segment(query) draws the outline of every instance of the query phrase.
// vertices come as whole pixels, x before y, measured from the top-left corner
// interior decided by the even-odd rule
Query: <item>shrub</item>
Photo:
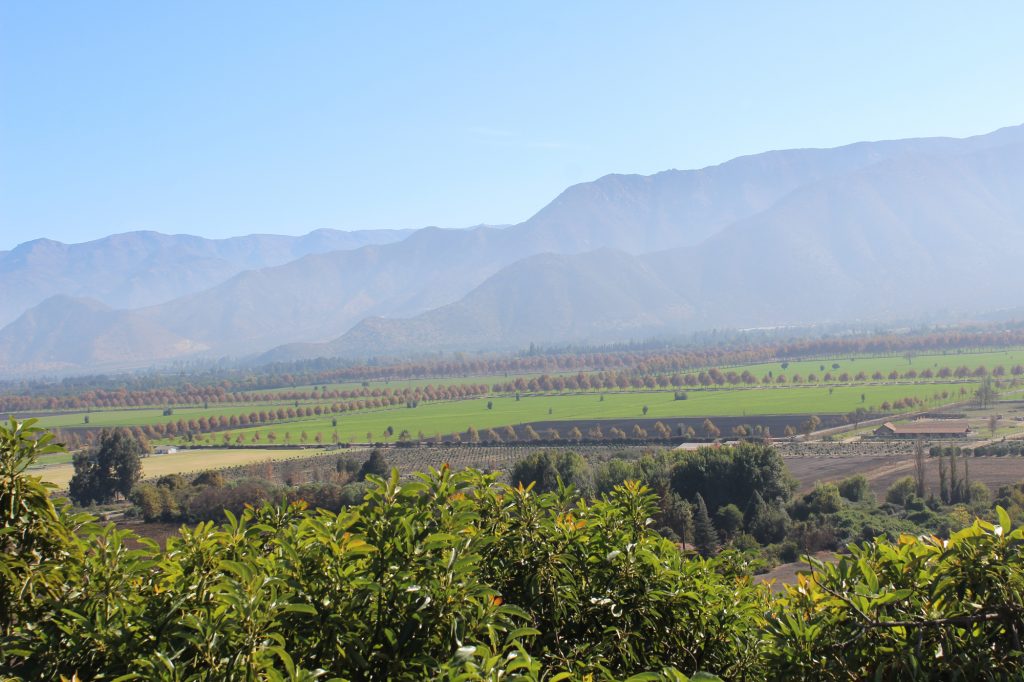
[[[871,493],[867,478],[862,474],[858,474],[842,480],[837,486],[840,495],[844,498],[852,502],[867,501],[870,497]]]
[[[917,488],[915,478],[908,476],[897,480],[887,489],[886,496],[886,501],[891,504],[903,506],[907,504],[908,499],[913,497]]]
[[[281,501],[227,515],[226,523],[183,527],[162,549],[110,524],[100,527],[87,515],[73,516],[28,469],[38,455],[59,450],[31,421],[0,428],[0,668],[12,679],[313,680],[322,676],[358,680],[457,680],[626,679],[684,681],[702,669],[729,679],[933,679],[1018,679],[1024,615],[1024,533],[1001,507],[996,509],[999,526],[981,520],[943,540],[925,535],[864,542],[834,564],[812,563],[812,571],[778,598],[749,577],[758,564],[735,550],[707,560],[683,552],[650,529],[659,501],[642,483],[625,482],[597,501],[582,500],[564,488],[545,493],[497,484],[496,477],[469,470],[453,473],[447,467],[400,482],[397,472],[367,479],[364,504],[337,512]],[[796,559],[798,544],[791,539],[773,548],[784,559]],[[202,491],[228,496],[239,486],[205,486]],[[334,494],[329,486],[301,488],[303,494]],[[828,517],[842,520],[860,510],[849,506]],[[763,514],[782,507],[759,501]]]

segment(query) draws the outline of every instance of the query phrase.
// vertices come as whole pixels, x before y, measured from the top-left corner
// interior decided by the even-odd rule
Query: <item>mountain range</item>
[[[526,222],[506,227],[350,233],[322,232],[299,238],[256,236],[224,241],[136,232],[78,245],[32,242],[0,255],[0,282],[32,290],[2,310],[24,310],[0,332],[0,366],[7,371],[109,367],[199,356],[252,356],[261,362],[328,356],[405,355],[438,350],[514,349],[530,343],[606,342],[714,328],[859,320],[876,321],[977,312],[1020,305],[1015,293],[1024,280],[1015,262],[1024,249],[1024,125],[968,139],[929,138],[859,143],[838,148],[777,151],[743,157],[701,170],[670,170],[650,176],[612,175],[568,188]],[[90,263],[103,263],[116,273],[89,277]]]
[[[0,253],[0,291],[17,292],[16,296],[0,296],[0,325],[4,325],[33,306],[54,295],[90,297],[116,308],[132,308],[157,304],[211,287],[242,271],[282,264],[308,254],[393,242],[408,236],[413,230],[377,230],[347,231],[321,229],[299,237],[260,234],[223,239],[209,239],[188,235],[167,235],[149,231],[122,233],[79,244],[67,244],[47,239],[37,239]]]

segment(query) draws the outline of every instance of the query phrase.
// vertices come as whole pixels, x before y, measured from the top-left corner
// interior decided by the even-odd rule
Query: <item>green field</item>
[[[835,386],[830,396],[828,387],[767,388],[690,391],[688,400],[676,401],[672,391],[616,393],[592,394],[525,396],[517,402],[514,397],[486,398],[422,404],[414,409],[402,407],[338,415],[338,431],[341,441],[364,442],[369,431],[376,440],[382,439],[384,430],[391,425],[396,435],[407,429],[415,437],[420,430],[427,436],[463,431],[470,426],[480,429],[550,420],[577,420],[634,417],[643,418],[643,406],[648,406],[648,418],[703,418],[707,416],[740,416],[766,414],[812,414],[843,413],[911,396],[929,399],[937,392],[947,391],[954,396],[964,384],[928,384],[860,386]],[[269,426],[232,430],[232,435],[277,432],[279,443],[285,431],[290,433],[292,442],[297,442],[303,430],[311,440],[318,431],[328,441],[334,429],[329,416]],[[489,400],[494,408],[487,410]]]
[[[95,410],[88,412],[68,412],[39,417],[39,424],[47,428],[133,426],[162,423],[170,421],[197,419],[203,416],[210,417],[239,415],[282,407],[286,408],[294,406],[294,402],[265,402],[256,404],[239,403],[205,408],[201,406],[189,407],[174,407],[172,416],[163,416],[163,408],[154,408]],[[84,423],[85,416],[89,416],[89,424]],[[308,401],[309,406],[315,404]]]
[[[1008,371],[1014,364],[1024,364],[1024,349],[994,352],[933,354],[915,356],[909,364],[905,357],[868,357],[792,362],[784,370],[780,363],[766,363],[730,368],[737,371],[746,369],[759,378],[767,373],[793,375],[823,374],[821,367],[835,375],[845,371],[853,375],[862,370],[870,376],[877,370],[885,375],[894,369],[903,372],[912,367],[918,371],[965,365],[972,369],[980,365],[992,368],[1002,364]],[[256,403],[185,407],[175,407],[173,415],[164,417],[162,407],[67,412],[44,416],[39,421],[46,428],[84,427],[87,415],[90,427],[139,426],[205,417],[227,416],[293,406],[291,400]],[[735,390],[726,391],[732,398],[708,398],[708,409],[698,408],[708,414],[732,414],[778,412],[806,413],[826,410],[817,404],[817,396],[828,389],[815,386],[799,387],[797,397],[752,397]],[[596,406],[593,413],[573,413],[573,418],[627,417],[635,405],[663,401],[662,392],[641,390],[630,394],[633,402],[624,407],[619,393],[607,393],[605,406]],[[370,382],[373,387],[388,386],[394,389],[415,386],[466,383],[493,385],[513,377],[494,375],[383,382]],[[860,392],[869,393],[866,406],[893,399],[894,393],[883,394],[878,386],[854,387],[858,403],[827,411],[848,411],[858,406]],[[330,423],[330,417],[273,423],[272,429],[283,430],[283,424],[319,424],[314,428],[321,430]],[[931,394],[927,387],[900,387],[896,389],[896,396]],[[547,415],[536,413],[532,395],[531,410],[518,421],[534,421]],[[432,419],[423,428],[455,428],[453,423]],[[577,397],[585,403],[597,400],[587,394],[550,397],[559,401]],[[345,384],[327,384],[332,389],[348,389],[360,387],[358,381]],[[348,413],[342,417],[347,422],[361,420],[358,414]],[[376,424],[373,411],[366,411],[367,423]],[[313,385],[278,390],[313,390]],[[836,395],[846,392],[846,387],[835,387]],[[627,412],[608,412],[612,405]],[[454,409],[434,406],[441,413]],[[390,413],[407,409],[403,407],[385,410]],[[314,401],[300,401],[300,405],[314,405]],[[697,398],[699,392],[690,390],[691,398]],[[424,410],[430,406],[423,404],[416,411]],[[721,399],[728,404],[717,408]],[[521,374],[526,379],[537,374]],[[664,416],[688,416],[683,413]],[[332,401],[317,401],[322,405]],[[498,424],[510,423],[505,419]]]
[[[473,375],[464,375],[418,379],[371,380],[366,382],[370,388],[390,388],[394,390],[400,390],[406,388],[424,387],[428,385],[439,386],[465,385],[467,384],[492,386],[496,383],[501,383],[521,377],[527,380],[539,376],[543,373],[535,372],[531,373]],[[311,391],[325,387],[329,390],[355,390],[363,387],[363,382],[356,382],[310,384],[272,389],[260,389],[245,392],[252,394],[260,395],[275,394],[279,392],[300,391]],[[574,372],[558,372],[548,373],[552,376],[578,373]]]
[[[535,395],[525,394],[520,400],[507,396],[446,402],[423,402],[417,408],[395,407],[273,422],[231,430],[232,438],[244,434],[246,442],[258,431],[263,444],[269,444],[265,437],[273,431],[279,444],[302,442],[300,436],[305,431],[307,443],[313,443],[318,432],[325,443],[332,440],[335,429],[341,441],[364,442],[370,432],[375,440],[382,440],[385,429],[391,427],[396,435],[407,429],[412,435],[443,435],[473,427],[480,429],[535,422],[643,417],[643,406],[649,407],[647,418],[674,419],[771,414],[801,415],[851,412],[859,407],[878,409],[883,402],[913,396],[926,400],[929,406],[937,406],[943,401],[931,401],[935,393],[949,392],[948,403],[957,400],[962,387],[972,394],[975,386],[961,383],[875,383],[869,380],[855,385],[783,385],[687,390],[689,400],[676,401],[671,390],[639,390]],[[758,378],[766,373],[793,375],[823,374],[821,367],[834,375],[882,372],[930,369],[1003,365],[1008,370],[1015,364],[1024,364],[1024,349],[977,353],[921,354],[908,361],[904,356],[846,358],[792,362],[783,370],[781,363],[765,363],[730,369],[748,369]],[[82,428],[88,414],[90,427],[138,426],[207,417],[228,416],[292,406],[290,401],[174,408],[173,415],[165,416],[162,408],[96,410],[43,416],[40,425],[50,428]],[[513,378],[504,374],[370,383],[374,386],[397,388],[437,384],[469,383],[490,385]],[[206,442],[221,442],[225,432],[214,432],[199,437]],[[360,382],[327,385],[332,389],[359,388]],[[312,385],[279,390],[312,390]],[[334,418],[338,421],[337,429],[331,425]],[[536,374],[523,374],[524,379]]]
[[[914,356],[910,362],[903,356],[871,357],[851,357],[790,362],[786,369],[782,369],[781,362],[765,363],[732,367],[727,368],[738,371],[747,370],[759,377],[771,370],[775,375],[782,373],[789,377],[797,373],[805,377],[812,372],[818,375],[819,379],[823,373],[821,367],[835,375],[841,372],[849,372],[851,376],[861,371],[866,372],[869,376],[877,370],[886,375],[894,369],[902,373],[910,369],[914,369],[919,372],[927,368],[934,370],[944,367],[954,369],[962,365],[972,369],[982,365],[990,370],[998,365],[1003,365],[1008,372],[1013,365],[1020,364],[1024,365],[1024,349],[1013,350],[972,353],[923,354]],[[834,363],[841,366],[837,369],[831,369]]]
[[[1008,370],[1015,364],[1024,364],[1024,348],[1004,351],[990,351],[975,353],[932,353],[915,355],[909,363],[903,355],[889,356],[854,356],[821,360],[792,361],[784,371],[781,367],[782,362],[776,362],[720,367],[724,370],[749,370],[759,378],[770,371],[777,375],[780,371],[788,376],[798,373],[805,377],[811,372],[822,375],[821,365],[834,374],[845,371],[854,374],[862,370],[870,374],[879,371],[886,375],[894,369],[903,372],[912,368],[918,371],[928,368],[936,369],[947,366],[953,369],[963,364],[972,369],[982,364],[990,369],[1001,364]],[[438,385],[482,384],[489,386],[520,377],[529,380],[541,373],[470,375],[423,379],[393,380],[375,380],[366,382],[372,388],[388,387],[395,389],[421,387],[429,384]],[[353,390],[362,386],[362,382],[348,382],[307,385],[277,389],[253,391],[249,393],[264,394],[280,391],[311,391],[325,385],[331,390]],[[552,376],[578,373],[572,372],[550,372]],[[831,367],[833,363],[839,364],[840,368],[834,371]],[[692,369],[681,373],[692,373],[700,370]]]

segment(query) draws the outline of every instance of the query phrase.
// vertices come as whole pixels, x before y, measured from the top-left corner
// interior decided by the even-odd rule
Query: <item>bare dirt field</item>
[[[890,485],[899,478],[914,475],[914,456],[909,452],[905,454],[853,454],[837,456],[810,455],[806,456],[787,457],[785,461],[790,472],[800,483],[800,491],[805,492],[813,488],[816,482],[834,482],[853,475],[862,474],[866,476],[875,495],[881,500]],[[1024,457],[967,457],[958,461],[968,463],[970,480],[984,482],[993,493],[1001,486],[1024,480]],[[938,461],[927,458],[926,463],[926,475],[929,488],[937,494],[939,487]]]

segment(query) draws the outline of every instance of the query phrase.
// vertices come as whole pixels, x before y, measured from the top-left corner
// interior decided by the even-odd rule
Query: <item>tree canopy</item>
[[[999,506],[996,524],[981,520],[945,539],[917,535],[855,544],[833,564],[812,563],[812,570],[778,596],[751,576],[734,551],[707,559],[684,552],[651,528],[659,500],[642,483],[626,482],[595,501],[583,499],[564,488],[550,492],[500,485],[495,476],[443,467],[400,482],[397,470],[366,485],[366,502],[350,510],[311,512],[300,503],[250,507],[223,523],[184,527],[162,547],[84,514],[75,514],[27,469],[39,455],[57,451],[48,435],[29,422],[0,426],[0,669],[11,679],[314,680],[322,677],[357,680],[541,680],[624,679],[683,682],[701,671],[736,680],[965,679],[1019,679],[1024,621],[1024,533]]]
[[[98,445],[88,451],[76,454],[73,460],[75,473],[69,484],[69,495],[76,503],[85,506],[95,503],[106,503],[118,497],[127,498],[136,482],[141,478],[142,470],[140,458],[148,451],[148,444],[136,437],[128,429],[114,429],[101,432]]]

